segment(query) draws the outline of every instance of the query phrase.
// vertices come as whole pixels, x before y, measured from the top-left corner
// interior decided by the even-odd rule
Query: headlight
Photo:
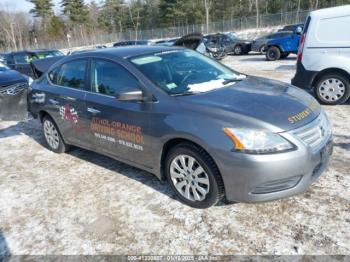
[[[224,128],[223,130],[226,135],[231,139],[235,146],[235,150],[247,153],[256,154],[261,154],[281,152],[289,150],[295,148],[292,144],[285,139],[279,135],[271,132],[267,132],[247,129],[233,128]]]

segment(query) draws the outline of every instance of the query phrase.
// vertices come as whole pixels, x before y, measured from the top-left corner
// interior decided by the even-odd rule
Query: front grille
[[[316,119],[307,125],[291,132],[295,135],[295,136],[305,144],[309,146],[313,149],[317,149],[327,141],[331,135],[331,126],[328,119],[326,115],[322,112]]]
[[[25,82],[21,82],[19,83],[18,83],[3,87],[0,87],[0,94],[3,95],[16,95],[22,91],[27,88],[28,84]]]

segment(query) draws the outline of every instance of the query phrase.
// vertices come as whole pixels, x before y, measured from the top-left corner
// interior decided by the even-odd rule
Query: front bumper
[[[300,88],[310,90],[313,88],[313,82],[318,72],[316,71],[312,71],[306,70],[302,63],[299,60],[297,63],[297,69],[294,77],[291,81],[291,84]]]
[[[228,201],[243,202],[257,202],[268,201],[287,197],[304,192],[323,172],[327,168],[333,148],[332,136],[330,132],[316,147],[312,147],[296,137],[295,131],[283,133],[284,137],[295,145],[297,149],[292,151],[281,153],[261,155],[248,154],[236,152],[229,153],[222,151],[217,152],[216,161],[222,176],[225,188],[226,197]]]

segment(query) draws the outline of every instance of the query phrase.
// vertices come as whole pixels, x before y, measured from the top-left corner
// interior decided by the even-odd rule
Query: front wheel
[[[266,52],[266,59],[269,61],[275,61],[279,59],[280,59],[281,55],[280,49],[278,47],[272,46],[268,48]]]
[[[45,138],[45,139],[49,149],[54,152],[58,153],[62,153],[66,152],[69,148],[69,147],[63,140],[55,122],[53,121],[51,117],[47,116],[43,117],[42,125]]]
[[[345,102],[349,99],[350,95],[350,86],[349,79],[338,73],[330,73],[320,78],[317,82],[315,88],[315,94],[317,98],[321,103],[330,105],[334,105],[341,104]]]
[[[170,151],[166,159],[165,172],[170,185],[180,200],[182,202],[194,208],[207,208],[217,203],[224,196],[224,186],[218,168],[210,156],[202,149],[190,143],[181,143]]]

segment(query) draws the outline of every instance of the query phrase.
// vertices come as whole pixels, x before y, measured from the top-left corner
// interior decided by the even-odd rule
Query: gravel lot
[[[335,145],[333,158],[329,170],[304,194],[278,201],[259,204],[223,204],[204,210],[191,209],[177,201],[166,182],[160,182],[150,174],[103,156],[85,150],[75,149],[67,154],[58,155],[46,149],[40,125],[35,119],[24,122],[0,122],[0,253],[23,254],[206,254],[350,254],[350,126],[349,122],[350,108],[349,104],[332,107],[324,107],[333,124]],[[241,72],[267,77],[289,82],[294,74],[295,57],[275,62],[266,62],[261,54],[245,56],[225,58],[223,62]]]

